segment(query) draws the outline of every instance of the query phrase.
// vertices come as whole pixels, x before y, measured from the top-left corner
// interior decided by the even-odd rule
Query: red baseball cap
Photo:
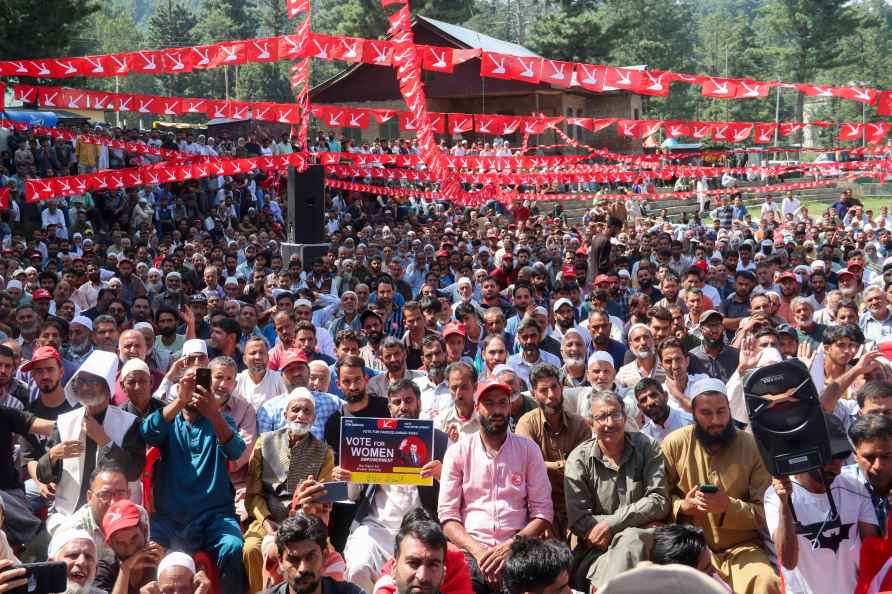
[[[438,258],[443,257],[448,258],[449,256],[450,255],[448,251],[444,250],[440,250],[436,252],[435,256]]]
[[[487,392],[493,390],[500,390],[510,397],[512,393],[511,387],[507,384],[493,377],[492,377],[478,384],[474,397],[475,403]]]
[[[301,350],[290,349],[285,352],[279,366],[279,370],[282,371],[290,365],[297,363],[301,363],[308,365],[309,361],[307,355]]]
[[[601,275],[597,275],[594,281],[594,284],[597,285],[604,283],[609,283],[610,279],[608,275],[604,274],[599,274]]]
[[[863,270],[864,267],[858,259],[852,259],[848,260],[847,265],[847,266],[850,271],[853,267],[856,267]]]
[[[858,275],[856,274],[851,270],[847,268],[839,270],[836,274],[837,274],[837,278],[839,278],[846,275],[851,276],[857,279]]]
[[[130,500],[119,500],[112,504],[108,509],[102,519],[102,529],[105,536],[106,542],[108,542],[113,533],[119,530],[134,527],[139,525],[141,520],[141,514],[138,506]]]
[[[567,265],[562,268],[562,276],[566,278],[567,277],[575,277],[577,276],[575,267],[571,265]]]
[[[61,368],[63,364],[60,356],[58,352],[54,347],[48,346],[41,346],[34,351],[31,359],[22,366],[21,370],[24,372],[28,372],[32,369],[34,364],[43,360],[54,359]]]
[[[789,279],[792,280],[798,284],[799,280],[797,276],[794,272],[788,270],[781,273],[778,278],[778,282],[785,279]]]
[[[48,299],[52,298],[51,294],[45,289],[35,289],[32,294],[32,300]]]
[[[442,332],[442,336],[444,339],[449,336],[453,334],[457,334],[463,337],[467,336],[466,335],[466,329],[464,324],[456,322],[450,322],[444,326]]]

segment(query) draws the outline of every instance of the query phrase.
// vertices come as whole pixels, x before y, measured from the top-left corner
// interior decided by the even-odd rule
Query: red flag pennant
[[[158,74],[161,72],[162,60],[162,53],[159,51],[145,51],[132,52],[132,62],[130,66],[130,71],[145,74]]]
[[[574,69],[574,63],[543,59],[541,62],[541,73],[540,80],[562,88],[567,88],[571,85]]]
[[[43,87],[39,89],[39,97],[38,102],[41,107],[50,107],[55,108],[62,107],[62,90],[58,87]]]
[[[673,76],[672,72],[667,72],[652,70],[643,70],[641,73],[641,82],[636,92],[646,95],[655,96],[667,96]]]
[[[705,139],[710,133],[712,129],[713,125],[712,123],[698,122],[692,122],[690,128],[690,137],[699,140]]]
[[[604,77],[604,88],[629,90],[637,92],[641,88],[642,74],[642,70],[633,70],[635,69],[606,67]]]
[[[450,134],[460,134],[472,131],[474,123],[473,116],[469,114],[451,113],[448,116],[448,129]]]
[[[757,123],[755,126],[755,136],[754,140],[756,144],[769,144],[773,142],[775,132],[778,128],[778,124],[768,123]]]
[[[329,47],[331,59],[341,60],[353,63],[362,61],[364,51],[362,39],[349,37],[334,37]]]
[[[877,144],[881,143],[888,133],[892,124],[888,123],[866,123],[864,129],[865,135],[867,143],[872,144]]]
[[[353,128],[359,128],[364,129],[368,127],[369,121],[369,113],[365,110],[354,109],[346,111],[345,118],[344,127]]]
[[[37,101],[38,93],[38,87],[30,85],[18,84],[13,84],[13,95],[15,100],[25,103],[34,103]]]
[[[270,62],[278,60],[278,38],[272,37],[268,38],[257,38],[246,41],[246,57],[248,62]]]
[[[769,89],[769,84],[764,82],[759,82],[748,80],[736,80],[737,88],[736,99],[759,98],[767,97]]]
[[[576,83],[580,86],[586,89],[597,92],[603,91],[604,85],[604,79],[605,69],[603,66],[584,64],[580,63],[576,65]]]
[[[452,73],[454,65],[452,54],[452,48],[428,46],[422,46],[422,67],[427,70]]]
[[[636,120],[632,120],[622,119],[617,121],[617,134],[621,136],[630,137],[641,137],[640,121]]]
[[[299,35],[283,35],[278,38],[278,55],[280,59],[291,60],[307,56],[308,51],[307,37]]]
[[[66,89],[63,94],[62,101],[63,107],[70,109],[85,109],[87,106],[87,98],[88,94],[87,92],[73,89]]]
[[[804,129],[806,125],[805,123],[781,123],[778,129],[780,135],[784,137],[788,136],[793,133],[798,131]],[[810,124],[815,126],[815,123]]]
[[[186,98],[182,100],[181,108],[182,106],[183,113],[194,114],[202,113],[207,114],[208,112],[208,100],[206,99]]]
[[[876,99],[877,115],[884,116],[888,116],[892,115],[892,92],[878,92]]]
[[[701,84],[701,95],[705,97],[731,99],[736,98],[738,91],[738,86],[736,82],[730,79],[707,77]]]
[[[390,23],[388,34],[395,35],[404,31],[408,31],[410,26],[411,16],[408,6],[404,4],[401,8],[387,17]]]
[[[164,72],[175,74],[178,73],[187,73],[192,71],[193,67],[193,53],[187,48],[174,48],[162,50],[162,68]]]
[[[121,112],[135,111],[135,96],[128,94],[115,94],[114,110]]]
[[[838,135],[838,139],[841,141],[848,141],[860,139],[863,131],[863,125],[858,123],[845,123],[840,125]]]
[[[474,116],[475,130],[478,134],[496,135],[501,133],[501,116],[479,114]]]
[[[856,87],[843,87],[834,89],[833,92],[834,96],[840,97],[871,105],[875,102],[877,93],[876,89]]]
[[[679,138],[683,136],[691,136],[691,126],[685,123],[674,121],[667,121],[664,128],[666,136],[672,138]]]
[[[211,63],[212,67],[243,64],[246,62],[246,49],[245,42],[236,42],[220,43],[216,44],[216,50],[212,52]]]
[[[834,89],[832,86],[823,85],[801,84],[796,86],[799,91],[807,96],[832,97]]]
[[[393,44],[389,41],[368,40],[365,44],[362,59],[364,63],[382,66],[390,66],[392,62],[393,48]]]
[[[512,75],[510,71],[510,61],[513,56],[491,52],[483,52],[481,59],[481,66],[480,75],[485,77],[507,79],[511,79]]]
[[[310,12],[310,0],[286,0],[286,9],[289,18],[293,18],[302,13]]]

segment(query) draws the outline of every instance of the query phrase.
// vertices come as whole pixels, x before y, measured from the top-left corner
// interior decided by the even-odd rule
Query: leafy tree
[[[616,31],[605,32],[596,14],[591,12],[582,12],[574,15],[562,9],[545,16],[534,24],[527,40],[528,46],[539,54],[550,58],[578,62],[602,63],[608,57],[616,40]]]
[[[855,31],[866,25],[863,15],[858,13],[848,0],[766,0],[760,10],[761,15],[757,22],[757,28],[765,33],[766,51],[775,61],[782,80],[810,82],[815,82],[828,70],[852,65],[854,57],[841,52],[843,41]],[[805,96],[796,92],[793,115],[797,119],[802,119]]]
[[[90,0],[42,0],[38,2],[31,0],[6,0],[0,4],[0,28],[5,32],[0,41],[0,59],[11,59],[53,57],[68,55],[79,52],[87,45],[81,37],[86,19],[98,9],[98,4]]]

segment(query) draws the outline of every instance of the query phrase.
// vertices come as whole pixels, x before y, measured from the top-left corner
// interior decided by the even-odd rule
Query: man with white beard
[[[93,328],[92,320],[82,315],[75,317],[69,325],[68,347],[63,353],[63,358],[79,365],[83,363],[93,350],[92,336]]]
[[[642,378],[649,377],[655,379],[661,383],[665,381],[665,373],[658,361],[655,350],[655,340],[651,328],[645,324],[633,324],[628,333],[628,346],[634,359],[620,368],[615,379],[617,385],[626,390],[632,390]]]
[[[246,534],[243,552],[250,590],[257,593],[264,589],[262,571],[265,563],[260,546],[265,535],[275,535],[280,523],[287,517],[293,494],[300,483],[309,478],[321,482],[330,481],[334,462],[334,454],[325,442],[314,436],[310,431],[316,417],[314,396],[306,387],[298,387],[289,394],[287,404],[283,413],[284,426],[274,431],[260,434],[252,451],[248,467],[245,507],[252,522]]]
[[[60,530],[52,539],[49,546],[48,555],[49,560],[66,563],[68,576],[67,587],[64,594],[104,594],[104,592],[93,587],[97,566],[96,546],[90,534],[83,530]]]
[[[103,351],[94,351],[82,365],[65,387],[65,395],[69,402],[79,402],[82,406],[59,416],[56,428],[46,445],[47,451],[37,462],[37,478],[43,483],[56,483],[55,511],[64,518],[70,516],[87,501],[88,481],[94,470],[104,463],[114,464],[121,468],[128,481],[136,481],[141,477],[145,464],[145,443],[140,433],[138,417],[110,404],[118,365],[118,355]]]

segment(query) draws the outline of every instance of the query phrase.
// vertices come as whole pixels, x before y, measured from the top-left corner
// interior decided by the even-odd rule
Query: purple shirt
[[[498,453],[493,458],[488,454],[479,432],[463,437],[445,452],[439,496],[438,513],[441,523],[453,520],[460,522],[471,537],[486,545],[493,546],[512,538],[535,518],[551,522],[553,518],[553,504],[551,498],[551,488],[541,450],[532,440],[510,432]]]

